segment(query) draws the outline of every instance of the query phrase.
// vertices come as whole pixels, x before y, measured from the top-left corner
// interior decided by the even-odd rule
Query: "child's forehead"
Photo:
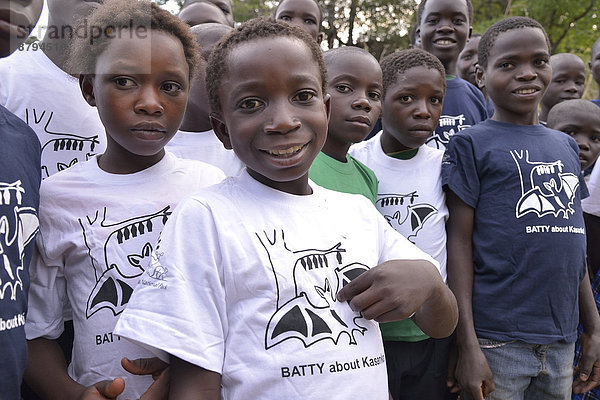
[[[491,44],[488,51],[489,57],[501,57],[507,54],[522,52],[526,52],[529,54],[535,54],[539,52],[549,53],[549,49],[547,41],[543,31],[539,28],[526,26],[499,32]],[[524,43],[525,39],[530,44],[535,40],[539,41],[540,47],[536,48],[529,46],[525,48],[519,44]]]
[[[286,11],[301,11],[305,13],[309,13],[313,14],[318,17],[320,16],[320,9],[316,1],[312,0],[283,0],[278,4],[276,11],[278,15]]]
[[[467,0],[427,0],[423,10],[423,16],[426,16],[430,14],[449,13],[462,13],[466,16],[468,16],[468,7]]]
[[[357,70],[361,70],[368,73],[378,72],[381,73],[381,67],[375,58],[369,54],[357,51],[342,51],[330,57],[325,57],[325,62],[328,72],[328,78],[333,79],[334,75],[339,75],[349,71]]]
[[[550,61],[553,71],[553,75],[564,72],[568,70],[573,70],[585,74],[585,65],[583,61],[577,56],[573,54],[565,53],[559,53],[551,56]]]

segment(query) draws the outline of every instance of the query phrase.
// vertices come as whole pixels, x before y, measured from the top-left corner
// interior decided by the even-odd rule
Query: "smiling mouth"
[[[449,39],[440,39],[435,41],[435,44],[440,45],[450,45],[454,44],[454,41]]]
[[[514,93],[519,94],[532,94],[538,91],[536,90],[538,89],[530,88],[528,89],[523,89],[515,90]]]
[[[294,155],[304,148],[307,145],[297,145],[287,148],[283,149],[263,150],[264,151],[270,155],[277,156],[282,156],[282,157]]]

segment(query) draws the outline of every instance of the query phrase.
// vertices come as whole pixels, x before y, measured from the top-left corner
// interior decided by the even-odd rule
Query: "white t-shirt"
[[[245,165],[239,159],[232,150],[226,149],[213,131],[213,130],[202,132],[191,132],[179,130],[165,148],[181,158],[192,159],[202,161],[217,167],[224,171],[227,176],[237,176],[245,169]]]
[[[168,152],[161,161],[149,168],[134,174],[110,174],[100,169],[96,157],[46,179],[42,183],[40,205],[40,231],[36,240],[36,249],[31,267],[31,285],[26,327],[27,339],[40,337],[57,338],[63,331],[63,307],[72,307],[75,335],[72,358],[69,368],[69,375],[82,385],[88,386],[100,380],[123,377],[127,385],[121,399],[138,399],[152,381],[152,377],[138,377],[125,372],[119,363],[122,357],[136,358],[153,356],[149,352],[113,334],[117,318],[125,307],[134,288],[149,262],[160,232],[178,201],[203,187],[224,180],[224,174],[215,167],[195,161],[179,159]]]
[[[18,51],[0,61],[0,103],[23,120],[36,132],[42,147],[41,159],[43,179],[74,164],[91,158],[96,154],[102,154],[106,147],[106,138],[105,131],[96,109],[88,104],[81,93],[77,78],[69,75],[58,67],[40,50]]]
[[[119,335],[154,348],[156,353],[166,359],[165,352],[204,368],[222,374],[222,399],[388,399],[385,358],[378,324],[352,311],[346,302],[339,303],[335,295],[347,282],[368,269],[390,259],[432,259],[394,231],[363,196],[334,192],[311,183],[314,193],[307,196],[290,195],[261,184],[244,171],[241,175],[202,191],[180,204],[163,231],[152,265],[143,276],[116,328]]]
[[[589,180],[586,182],[589,193],[588,197],[582,200],[582,208],[585,213],[591,214],[600,217],[600,167],[598,167],[598,163],[596,163],[589,177]]]
[[[350,149],[349,153],[368,167],[373,170],[379,181],[378,192],[376,207],[394,229],[414,243],[420,248],[439,262],[441,275],[446,281],[446,262],[447,258],[446,247],[446,233],[445,224],[448,217],[448,211],[445,201],[445,195],[442,188],[441,165],[444,150],[435,149],[429,146],[421,146],[413,158],[406,160],[397,159],[386,155],[381,146],[382,131],[369,140],[353,145]]]

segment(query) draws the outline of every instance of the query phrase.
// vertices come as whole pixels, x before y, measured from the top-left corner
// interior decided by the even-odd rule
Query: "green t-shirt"
[[[317,184],[323,187],[340,192],[365,195],[374,205],[377,199],[378,181],[373,171],[357,160],[347,154],[345,163],[337,160],[321,152],[320,151],[309,170],[309,178]]]

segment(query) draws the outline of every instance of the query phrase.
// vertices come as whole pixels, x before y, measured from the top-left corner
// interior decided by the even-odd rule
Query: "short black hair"
[[[445,94],[446,86],[445,71],[444,67],[437,57],[426,51],[416,48],[397,51],[386,56],[381,62],[383,81],[383,97],[385,97],[387,89],[398,81],[399,75],[414,67],[424,67],[430,69],[437,70],[440,74],[443,80],[443,90]]]
[[[600,118],[600,107],[588,100],[580,99],[573,99],[569,100],[566,100],[555,105],[549,111],[547,118],[547,127],[554,128],[559,123],[569,118],[573,110],[581,110],[587,115],[591,115],[595,114]]]
[[[232,51],[241,44],[255,40],[279,37],[289,37],[302,42],[311,51],[314,61],[318,67],[322,83],[321,87],[323,95],[326,93],[326,87],[327,81],[325,64],[323,58],[322,52],[317,42],[307,33],[303,30],[297,27],[287,23],[277,21],[271,17],[260,17],[249,20],[243,23],[219,41],[211,53],[208,62],[206,74],[206,85],[209,101],[211,108],[214,112],[221,112],[221,106],[218,92],[223,78],[228,72],[227,58]]]
[[[546,32],[541,24],[532,18],[519,16],[512,17],[508,17],[498,21],[488,28],[484,34],[483,34],[478,46],[478,63],[482,68],[486,68],[488,63],[489,53],[495,42],[497,37],[502,33],[517,29],[530,28],[538,28],[543,32],[548,49],[550,51],[550,43]]]
[[[352,54],[363,55],[373,59],[374,61],[378,63],[378,60],[370,53],[366,50],[362,48],[355,46],[342,46],[328,50],[323,53],[323,56],[326,66],[330,65],[330,63],[334,62],[336,58],[340,55],[345,54]]]
[[[419,25],[421,24],[421,17],[422,17],[427,0],[421,0],[417,8],[417,11],[416,24]],[[468,16],[468,22],[470,25],[473,20],[473,5],[471,0],[465,0],[467,5],[468,13],[467,18]]]
[[[144,32],[155,30],[167,33],[174,36],[181,42],[189,69],[189,78],[192,79],[200,60],[199,53],[199,48],[188,26],[173,14],[148,0],[107,0],[95,10],[76,28],[76,32],[82,31],[86,33],[75,35],[71,45],[67,68],[72,75],[89,74],[94,72],[98,57],[105,51],[113,38],[121,35],[121,29],[135,30],[138,34],[138,28],[144,28]]]
[[[315,4],[316,4],[319,11],[319,19],[318,23],[319,29],[319,33],[322,29],[323,15],[323,11],[320,4],[317,0],[313,0]],[[286,0],[281,0],[277,5],[275,8],[273,16],[275,17],[279,8]]]

